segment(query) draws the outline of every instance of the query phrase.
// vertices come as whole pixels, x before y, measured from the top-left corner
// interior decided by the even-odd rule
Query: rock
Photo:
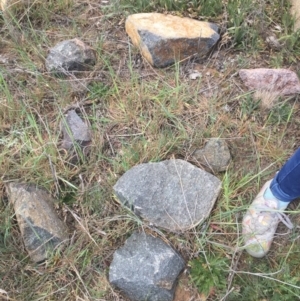
[[[31,16],[31,12],[35,9],[33,8],[40,6],[42,3],[43,5],[42,0],[0,0],[0,12],[2,9],[4,20],[8,21],[6,25],[6,26],[11,25],[16,25],[16,22],[19,21],[19,17],[17,16],[21,16],[21,20],[25,15],[30,16]],[[17,26],[13,26],[17,29],[19,27]]]
[[[76,142],[81,145],[85,143],[85,144],[91,141],[91,134],[89,128],[82,120],[77,114],[75,110],[71,110],[67,112],[65,122],[62,122],[62,128],[63,136],[62,147],[67,150],[73,147],[74,146],[74,142]]]
[[[156,13],[141,13],[128,16],[125,25],[127,34],[129,35],[134,45],[139,48],[142,54],[149,63],[155,67],[165,67],[172,64],[177,60],[181,60],[194,55],[203,55],[207,54],[220,38],[218,31],[218,26],[212,23],[203,22],[187,18],[182,18],[175,16]]]
[[[153,163],[141,164],[130,169],[118,180],[114,187],[115,194],[121,202],[132,209],[136,214],[157,226],[173,231],[183,231],[194,227],[208,217],[221,188],[221,183],[219,179],[185,161],[178,159],[173,160],[168,160],[157,163]]]
[[[290,11],[291,15],[295,18],[295,24],[294,29],[296,32],[299,28],[300,30],[300,4],[299,0],[290,0],[291,6]]]
[[[275,69],[260,68],[256,69],[242,69],[238,72],[242,80],[247,87],[252,90],[264,90],[271,91],[280,95],[287,95],[296,94],[300,93],[300,83],[296,73],[286,69]]]
[[[28,6],[28,1],[20,0],[0,0],[0,7],[2,11],[6,11],[15,9],[19,9],[25,6]]]
[[[221,139],[215,138],[217,139],[212,139],[206,144],[204,148],[196,150],[193,155],[195,158],[197,160],[202,164],[209,167],[215,172],[224,171],[227,167],[231,159],[231,157],[229,149],[225,141]]]
[[[13,205],[20,230],[23,238],[24,244],[31,258],[35,262],[40,262],[47,259],[55,249],[62,249],[68,241],[67,227],[57,216],[54,206],[54,199],[45,191],[31,184],[9,183],[6,187],[10,203]]]
[[[69,155],[69,161],[74,164],[79,163],[81,157],[76,146],[81,148],[83,156],[87,156],[90,151],[91,141],[92,137],[91,136],[90,130],[87,124],[83,122],[81,118],[77,114],[75,110],[71,110],[67,112],[65,120],[62,121],[61,126],[63,134],[63,139],[61,145],[62,148],[68,151]]]
[[[266,42],[270,49],[277,50],[278,50],[278,51],[282,49],[282,46],[277,38],[274,35],[270,35],[266,37]]]
[[[145,300],[150,301],[172,301],[174,295],[176,280],[179,274],[183,269],[185,264],[181,256],[177,254],[174,250],[159,238],[148,235],[144,233],[134,233],[125,243],[125,245],[114,253],[113,259],[109,271],[109,279],[110,283],[118,288],[132,300],[137,301]]]
[[[202,73],[196,70],[191,70],[191,72],[189,74],[189,79],[194,80],[198,79],[196,78],[200,78],[202,77]]]
[[[96,61],[96,52],[90,47],[77,38],[74,39],[62,41],[50,50],[49,54],[46,59],[45,65],[47,70],[61,76],[62,75],[66,75],[71,72],[76,71],[82,71],[89,70],[91,66],[95,65]]]

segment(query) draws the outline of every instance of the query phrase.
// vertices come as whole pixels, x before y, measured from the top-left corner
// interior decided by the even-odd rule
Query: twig
[[[47,159],[48,157],[50,167],[54,181],[56,190],[56,195],[54,196],[58,197],[59,195],[59,189],[58,180],[56,175],[56,173],[57,175],[56,170],[53,164],[49,155],[47,154],[46,153]]]
[[[76,214],[66,205],[65,204],[65,208],[67,208],[67,210],[71,213],[74,218],[78,223],[84,231],[86,233],[96,246],[98,246],[97,242],[95,241],[91,235],[86,227],[85,228],[83,224],[82,224],[80,220],[81,218]]]
[[[228,292],[228,289],[225,295],[222,299],[219,300],[221,301],[225,301],[226,299],[229,295],[234,289],[234,287],[232,287]]]
[[[115,135],[107,135],[110,137],[126,137],[139,136],[144,135],[144,132],[140,132],[142,133],[129,134],[125,134]]]
[[[109,138],[109,136],[110,135],[106,134],[106,137],[110,147],[113,154],[113,156],[115,156],[115,152]]]
[[[299,289],[300,289],[300,286],[298,286],[282,281],[272,277],[267,276],[270,275],[275,275],[283,271],[281,270],[280,270],[276,272],[267,274],[259,273],[255,273],[243,271],[237,271],[231,270],[236,274],[245,274],[249,275],[256,276],[264,278],[278,282],[282,284],[287,285],[294,288]]]
[[[237,241],[235,250],[233,255],[232,258],[229,275],[228,276],[227,282],[228,282],[226,294],[225,295],[220,301],[225,301],[227,297],[234,289],[234,287],[230,288],[232,284],[233,279],[235,274],[231,271],[233,270],[236,270],[239,259],[242,253],[240,250],[240,248],[238,246],[239,236],[240,236],[237,217],[236,215],[237,236]],[[237,253],[238,253],[236,260],[235,258]]]

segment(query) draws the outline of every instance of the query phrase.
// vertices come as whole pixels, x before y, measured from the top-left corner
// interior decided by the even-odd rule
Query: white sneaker
[[[248,253],[254,257],[260,258],[266,255],[270,248],[278,225],[281,220],[289,229],[294,228],[290,220],[283,212],[284,209],[280,209],[279,202],[276,198],[266,199],[264,196],[265,191],[268,189],[272,181],[271,179],[270,181],[266,182],[259,193],[253,201],[243,219],[242,225],[243,231],[242,231],[245,244],[245,248]]]

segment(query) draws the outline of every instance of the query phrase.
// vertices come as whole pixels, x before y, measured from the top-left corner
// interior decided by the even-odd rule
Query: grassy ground
[[[210,138],[219,137],[227,140],[233,159],[226,172],[215,174],[222,180],[223,188],[210,218],[203,224],[189,232],[181,233],[159,232],[189,263],[179,282],[176,301],[199,300],[298,300],[300,295],[299,244],[299,228],[287,234],[284,227],[280,226],[270,252],[265,258],[258,260],[235,250],[241,243],[241,219],[247,207],[264,181],[271,177],[300,144],[300,108],[298,97],[280,98],[270,103],[269,95],[255,95],[247,91],[236,74],[240,68],[283,67],[299,72],[300,44],[297,33],[292,32],[293,21],[290,16],[287,1],[241,0],[189,1],[146,0],[84,1],[61,0],[57,1],[35,1],[26,12],[19,10],[12,16],[0,15],[0,276],[0,300],[126,300],[107,282],[107,272],[114,253],[135,229],[158,235],[138,218],[117,203],[113,197],[112,186],[123,173],[136,164],[173,158],[182,158],[198,166],[192,155],[195,149],[203,146]],[[221,26],[222,38],[213,55],[207,58],[192,60],[163,69],[153,69],[143,59],[125,34],[124,23],[128,13],[158,11],[215,22]],[[71,244],[62,255],[56,254],[43,265],[35,265],[29,259],[23,246],[12,208],[8,203],[4,187],[5,181],[12,179],[40,184],[58,198],[58,212],[70,228]],[[51,76],[45,71],[44,63],[48,50],[60,41],[78,37],[96,49],[99,61],[92,72],[84,72],[77,78],[59,79]],[[90,155],[77,165],[69,164],[67,156],[60,148],[60,122],[69,108],[73,108],[91,125],[93,140]],[[289,206],[291,218],[296,226],[300,222],[298,201]],[[270,36],[276,37],[282,46],[275,50],[267,41]],[[191,70],[199,70],[203,76],[191,81],[188,76]]]

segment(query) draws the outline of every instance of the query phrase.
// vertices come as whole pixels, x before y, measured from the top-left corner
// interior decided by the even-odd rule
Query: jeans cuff
[[[284,192],[282,190],[279,185],[277,181],[277,174],[274,179],[272,181],[270,185],[270,189],[274,196],[279,200],[285,202],[290,202],[294,200],[295,198],[290,196]]]

